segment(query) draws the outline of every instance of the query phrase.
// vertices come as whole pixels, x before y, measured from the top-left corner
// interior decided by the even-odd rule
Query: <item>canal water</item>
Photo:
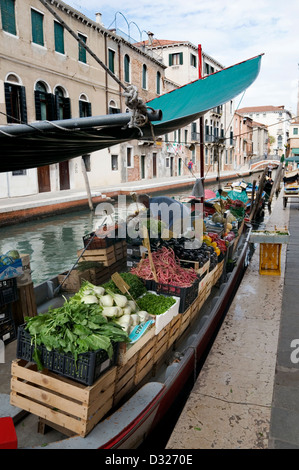
[[[36,285],[72,268],[77,259],[77,250],[83,249],[83,236],[89,234],[98,227],[103,219],[92,211],[86,210],[48,217],[41,220],[30,221],[6,227],[0,228],[0,254],[3,254],[12,249],[18,250],[21,254],[30,254],[30,263],[34,285]],[[156,193],[171,196],[186,195],[190,195],[191,190],[186,188],[185,190],[175,191],[167,191]],[[211,189],[217,191],[217,184],[206,185],[206,189]],[[251,182],[252,176],[245,180]],[[120,211],[126,210],[123,206]],[[222,182],[222,186],[226,183]]]

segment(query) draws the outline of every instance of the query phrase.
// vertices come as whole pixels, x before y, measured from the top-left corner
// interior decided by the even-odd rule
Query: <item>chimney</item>
[[[153,45],[153,40],[154,34],[152,32],[148,31],[147,34],[148,34],[149,42],[149,46]]]
[[[96,23],[97,23],[102,26],[104,26],[102,22],[102,14],[98,12],[99,13],[94,14],[96,15]]]

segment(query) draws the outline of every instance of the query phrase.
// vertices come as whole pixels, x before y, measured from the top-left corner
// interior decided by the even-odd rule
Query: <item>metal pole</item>
[[[204,204],[204,129],[203,116],[200,116],[199,120],[200,132],[200,175],[203,187],[203,196],[201,199],[201,203]],[[198,76],[200,80],[202,77],[202,46],[198,44]]]

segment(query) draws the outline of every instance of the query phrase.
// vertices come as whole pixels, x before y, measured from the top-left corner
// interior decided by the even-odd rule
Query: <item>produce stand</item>
[[[259,262],[259,273],[262,275],[281,275],[281,255],[282,243],[289,243],[289,232],[286,228],[278,231],[275,227],[275,230],[270,231],[266,230],[262,231],[252,231],[250,237],[250,242],[255,243],[259,243],[260,247]]]

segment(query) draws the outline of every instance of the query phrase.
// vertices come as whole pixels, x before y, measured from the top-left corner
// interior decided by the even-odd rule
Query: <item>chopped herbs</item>
[[[153,315],[159,315],[165,313],[171,306],[175,304],[176,300],[172,297],[167,297],[162,295],[158,295],[151,293],[147,293],[142,297],[138,299],[138,306],[142,309]]]
[[[129,299],[131,299],[131,296],[135,299],[139,297],[143,294],[147,292],[147,290],[145,286],[141,280],[139,279],[137,275],[127,272],[123,272],[125,273],[120,273],[120,275],[123,279],[130,287],[129,291],[130,295],[126,293],[124,295]],[[122,292],[120,291],[112,280],[111,280],[106,283],[102,285],[105,289],[105,290],[109,289],[113,292],[118,294],[122,294]]]

